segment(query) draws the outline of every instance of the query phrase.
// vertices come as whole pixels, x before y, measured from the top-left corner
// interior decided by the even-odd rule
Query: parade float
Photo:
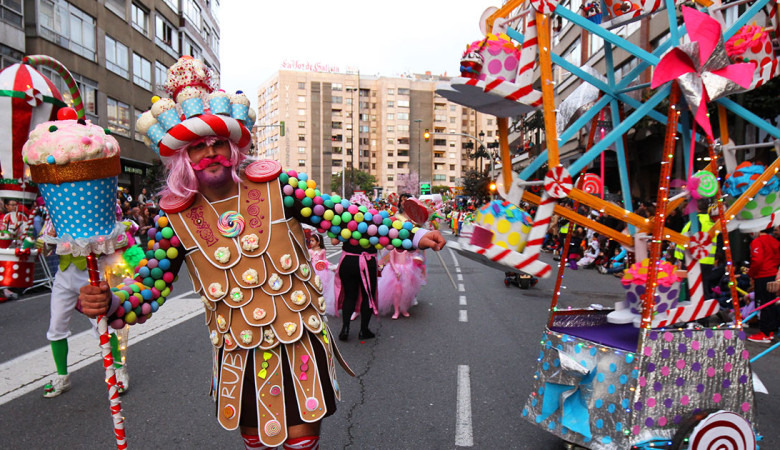
[[[489,8],[479,20],[484,38],[467,45],[461,60],[461,76],[440,85],[436,92],[450,100],[498,118],[502,166],[496,189],[506,204],[486,205],[482,221],[452,245],[458,253],[504,271],[520,271],[536,276],[550,276],[553,268],[539,259],[541,243],[553,213],[648,255],[627,270],[622,281],[627,297],[612,310],[559,308],[558,303],[565,264],[560,264],[548,320],[545,325],[531,391],[522,411],[523,418],[574,446],[595,449],[755,449],[760,438],[755,410],[753,361],[747,351],[734,274],[728,230],[757,231],[780,223],[777,176],[780,158],[767,165],[739,163],[738,150],[780,146],[780,130],[735,101],[733,96],[759,87],[775,77],[778,66],[771,39],[778,37],[777,3],[768,1],[722,3],[702,0],[689,4],[670,0],[606,2],[603,14],[591,4],[576,12],[553,0],[509,0],[500,8]],[[661,123],[666,134],[656,154],[658,182],[655,216],[646,219],[633,211],[625,137],[640,121]],[[721,234],[730,282],[734,321],[729,324],[706,328],[698,323],[720,310],[717,301],[704,298],[700,263],[717,234]],[[602,71],[574,64],[552,50],[551,22],[561,20],[604,40]],[[508,119],[537,110],[543,111],[546,149],[518,173],[513,172],[508,141]],[[715,227],[703,233],[696,222],[685,235],[666,228],[666,217],[685,201],[704,197],[715,203],[718,217]],[[617,34],[619,26],[651,16],[668,24],[669,36],[650,51]],[[604,201],[604,174],[584,173],[611,147],[617,157],[621,202]],[[736,115],[768,136],[772,142],[737,146],[729,137],[729,114]],[[557,98],[552,64],[583,81],[567,99]],[[662,243],[672,243],[684,248],[687,270],[682,273],[661,262]],[[581,130],[587,130],[585,153],[562,164],[558,147],[578,136]],[[624,222],[626,231],[615,231],[577,212],[579,204]],[[529,230],[507,215],[523,202],[539,205]],[[686,172],[682,190],[673,196],[672,168],[677,157]],[[630,68],[616,77],[615,53],[628,54]],[[695,145],[706,150],[705,167],[696,167]],[[637,83],[640,73],[652,67],[651,83]],[[687,279],[686,293],[680,297],[680,275]],[[612,124],[609,130],[596,124],[606,116]],[[543,185],[541,196],[532,195],[530,187]],[[724,168],[728,175],[722,179],[717,174]]]

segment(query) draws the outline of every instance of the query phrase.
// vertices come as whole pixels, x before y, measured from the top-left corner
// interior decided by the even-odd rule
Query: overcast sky
[[[244,90],[256,107],[256,88],[272,76],[285,60],[326,64],[339,67],[342,73],[349,67],[358,69],[361,74],[391,76],[404,73],[456,74],[459,70],[459,60],[466,44],[481,38],[478,21],[486,7],[500,6],[501,0],[397,0],[381,2],[373,0],[221,0],[220,17],[221,85],[227,91]]]

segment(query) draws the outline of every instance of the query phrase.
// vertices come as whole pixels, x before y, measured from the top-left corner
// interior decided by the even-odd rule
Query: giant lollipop
[[[57,245],[56,253],[87,257],[90,284],[97,285],[100,280],[97,261],[97,255],[114,253],[117,245],[117,238],[126,228],[115,220],[115,195],[117,188],[117,179],[121,169],[118,143],[106,130],[83,119],[76,120],[76,112],[66,107],[57,114],[62,120],[45,122],[35,127],[22,151],[25,162],[30,165],[32,178],[39,185],[58,237],[44,236],[43,240]],[[98,316],[98,328],[118,448],[123,449],[127,447],[121,410],[109,341],[107,320],[105,316]]]

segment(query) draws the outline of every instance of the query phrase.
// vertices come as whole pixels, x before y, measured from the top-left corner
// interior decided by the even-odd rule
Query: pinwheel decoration
[[[726,52],[720,24],[708,15],[690,7],[682,7],[683,18],[692,42],[676,46],[664,56],[654,70],[651,87],[656,88],[672,80],[677,81],[696,123],[704,130],[708,137],[713,138],[711,126],[707,114],[707,102],[740,91],[749,87],[753,79],[754,65],[750,63],[742,63],[732,64]]]

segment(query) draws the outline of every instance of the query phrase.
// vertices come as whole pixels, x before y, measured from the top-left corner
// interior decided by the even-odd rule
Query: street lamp
[[[342,148],[342,200],[345,196],[345,181],[346,159],[346,144]],[[354,107],[356,102],[353,101],[351,110],[352,116],[351,121],[352,121],[350,129],[351,133],[351,137],[353,140],[351,144],[354,149],[354,131],[355,120]],[[358,88],[352,87],[346,87],[346,91],[351,93],[358,91]],[[358,110],[359,113],[359,107]]]
[[[421,157],[422,159],[421,150],[421,141],[422,137],[421,132],[421,125],[422,119],[415,119],[414,122],[417,123],[418,131],[418,196],[421,195]]]
[[[485,150],[484,145],[485,144],[482,144],[482,148],[478,149],[480,154],[480,173],[482,173],[483,167],[483,158],[481,155],[484,150]],[[481,130],[478,134],[480,141],[484,141],[485,134],[483,130]]]

